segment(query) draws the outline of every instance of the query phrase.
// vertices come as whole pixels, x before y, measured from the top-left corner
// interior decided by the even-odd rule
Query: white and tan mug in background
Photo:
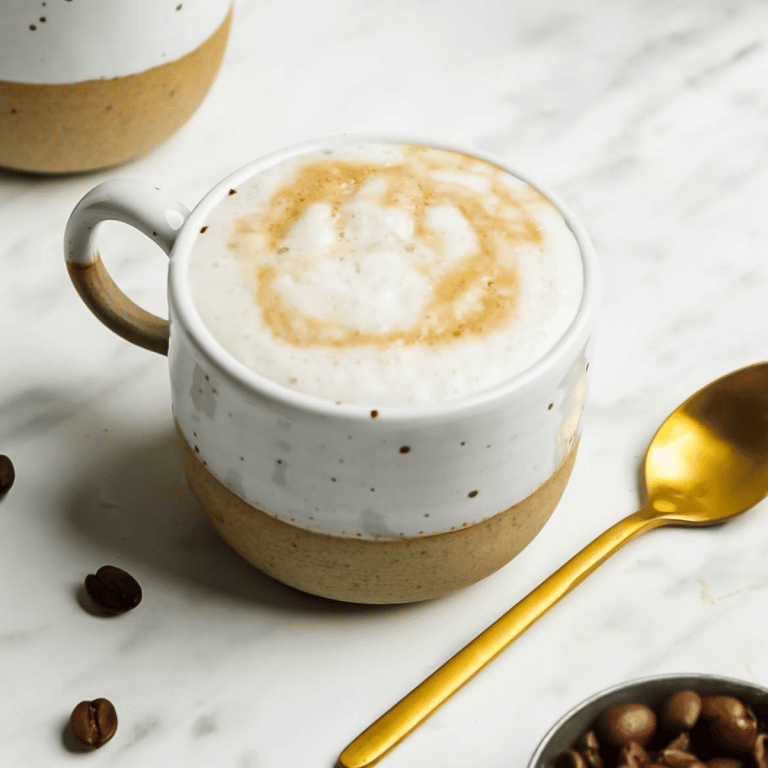
[[[447,144],[409,140],[405,143],[459,151],[489,162],[535,187],[558,208],[580,249],[584,289],[573,321],[556,344],[532,366],[497,386],[453,400],[372,410],[362,405],[336,403],[289,389],[252,371],[228,353],[204,325],[189,292],[189,254],[213,210],[244,182],[285,159],[325,145],[325,140],[286,149],[246,165],[213,188],[191,212],[150,185],[133,181],[112,180],[90,191],[74,209],[65,233],[65,254],[70,275],[83,300],[103,323],[127,340],[169,357],[173,412],[184,469],[190,487],[220,534],[245,558],[272,577],[307,592],[339,600],[368,603],[408,602],[442,596],[480,580],[509,562],[538,534],[559,501],[575,461],[588,374],[588,343],[594,323],[598,289],[597,263],[587,236],[571,213],[548,191],[493,158]],[[108,219],[128,223],[152,239],[170,256],[168,291],[170,323],[137,307],[115,286],[98,257],[98,225]],[[366,137],[366,141],[404,143],[400,137]]]
[[[35,0],[2,0],[0,7],[0,167],[42,173],[81,172],[115,165],[143,155],[173,134],[198,108],[219,70],[229,32],[232,0]]]

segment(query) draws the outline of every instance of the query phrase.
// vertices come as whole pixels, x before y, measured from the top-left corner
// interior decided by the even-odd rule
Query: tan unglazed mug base
[[[512,507],[476,524],[450,532],[414,538],[373,540],[334,536],[306,530],[276,519],[247,503],[214,477],[197,457],[177,426],[177,431],[185,475],[192,491],[218,532],[244,558],[265,573],[281,582],[305,592],[340,601],[370,604],[406,603],[442,597],[477,582],[503,567],[526,547],[544,526],[561,498],[574,464],[578,443],[573,448],[561,466],[533,493]]]
[[[206,95],[218,71],[225,51],[232,15],[231,11],[212,35],[194,50],[178,59],[142,72],[121,77],[63,84],[30,84],[0,80],[0,166],[16,170],[43,173],[83,172],[116,165],[138,157],[153,149],[177,131],[194,113]]]

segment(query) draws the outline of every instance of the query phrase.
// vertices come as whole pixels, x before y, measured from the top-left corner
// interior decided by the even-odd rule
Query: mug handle
[[[103,324],[123,338],[141,347],[164,355],[168,354],[169,322],[139,307],[124,294],[109,275],[97,249],[96,234],[100,224],[106,220],[120,221],[137,229],[154,241],[169,255],[179,232],[189,214],[189,210],[151,185],[134,180],[112,180],[95,187],[82,198],[73,211],[66,226],[64,247],[66,264],[71,279],[82,300]]]

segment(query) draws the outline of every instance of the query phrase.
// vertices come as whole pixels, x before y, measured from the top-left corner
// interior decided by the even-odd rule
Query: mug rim
[[[379,407],[378,420],[392,421],[421,419],[426,420],[482,409],[513,393],[534,386],[576,346],[585,345],[592,327],[600,290],[597,258],[587,233],[568,206],[546,186],[489,153],[457,143],[394,133],[350,133],[328,135],[293,144],[263,155],[240,167],[217,183],[193,208],[179,232],[170,254],[168,297],[171,320],[171,344],[173,344],[173,321],[181,321],[197,351],[233,384],[280,406],[295,408],[322,416],[370,419],[371,409],[376,404],[338,403],[286,387],[253,370],[238,360],[218,342],[202,320],[192,299],[188,279],[189,260],[201,226],[208,215],[228,194],[230,189],[286,159],[330,144],[355,143],[404,144],[460,152],[490,163],[533,187],[557,207],[577,242],[582,262],[583,282],[581,299],[576,314],[568,327],[553,346],[531,366],[495,385],[460,397],[432,403]]]

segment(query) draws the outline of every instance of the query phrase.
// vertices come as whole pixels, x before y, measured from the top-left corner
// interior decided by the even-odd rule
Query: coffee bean
[[[15,470],[12,462],[8,456],[4,455],[0,455],[0,499],[9,491],[13,484],[15,479]]]
[[[136,607],[142,599],[142,590],[137,581],[125,571],[114,566],[107,565],[99,568],[95,575],[90,573],[85,580],[85,589],[91,600],[109,615],[115,615],[126,612]]]
[[[560,754],[556,760],[553,768],[588,768],[588,764],[584,759],[577,751],[570,749]]]
[[[628,703],[624,704],[614,705],[601,714],[596,723],[596,731],[599,738],[604,742],[616,748],[628,746],[631,742],[635,742],[642,746],[648,743],[654,734],[656,726],[656,716],[650,708],[641,704]]]
[[[726,695],[702,696],[693,691],[680,691],[655,706],[654,710],[638,703],[616,705],[603,711],[595,721],[593,730],[582,733],[568,751],[576,753],[589,768],[768,768],[768,737],[762,719],[759,724],[755,713],[739,699]],[[563,753],[563,759],[555,768],[581,768],[581,764],[570,754]],[[657,721],[660,728],[657,735],[655,727]],[[664,747],[664,742],[677,733]]]
[[[756,768],[768,768],[768,734],[760,733],[757,738],[754,746],[752,752]]]
[[[742,717],[746,712],[746,708],[740,700],[734,697],[725,695],[711,695],[702,698],[702,719],[707,720]]]
[[[660,763],[669,768],[706,768],[705,764],[700,761],[695,755],[686,751],[672,748],[665,748],[658,753],[657,759]]]
[[[682,691],[670,697],[663,705],[659,713],[659,724],[665,730],[671,733],[679,733],[691,730],[696,723],[701,712],[702,702],[700,696],[693,691]]]
[[[101,747],[113,737],[117,728],[117,715],[114,707],[111,702],[103,698],[98,698],[92,701],[82,701],[73,710],[70,717],[70,729],[76,741],[85,748],[94,749]]]
[[[622,766],[627,766],[627,768],[645,768],[650,762],[650,757],[644,748],[636,742],[632,742],[627,746],[622,747],[620,751],[619,761]]]
[[[757,740],[757,720],[754,714],[737,699],[730,696],[708,696],[703,698],[700,719],[704,725],[707,738],[713,749],[720,755],[745,754],[751,752]]]
[[[689,733],[685,732],[680,734],[669,743],[666,748],[678,750],[690,753],[691,741]]]
[[[588,768],[603,768],[603,762],[600,753],[600,745],[597,737],[594,731],[590,730],[581,735],[575,744],[575,748],[582,757]]]

